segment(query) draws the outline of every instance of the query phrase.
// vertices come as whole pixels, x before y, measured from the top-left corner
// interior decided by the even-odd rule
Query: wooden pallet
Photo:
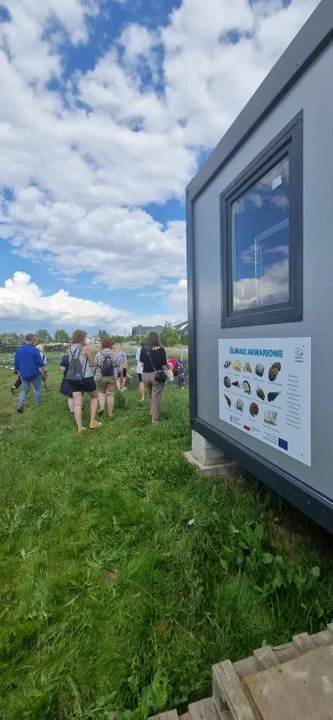
[[[248,677],[295,659],[317,648],[326,646],[333,645],[333,622],[325,630],[310,636],[306,633],[294,636],[292,642],[274,648],[264,647],[254,651],[253,656],[233,664],[228,660],[213,667],[213,701],[220,720],[225,720],[223,714],[228,710],[231,714],[232,720],[257,720],[262,717],[256,710],[248,697],[244,679]]]
[[[332,665],[333,663],[333,622],[324,630],[311,636],[306,633],[294,636],[292,642],[276,647],[263,647],[255,650],[252,656],[233,664],[228,660],[213,666],[212,697],[190,704],[187,712],[179,717],[176,710],[155,716],[149,720],[262,720],[262,716],[256,708],[249,695],[245,678],[284,664],[317,649],[332,645]]]

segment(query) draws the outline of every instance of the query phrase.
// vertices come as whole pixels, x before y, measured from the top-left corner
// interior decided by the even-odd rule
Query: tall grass
[[[104,421],[102,429],[77,436],[64,399],[58,392],[60,372],[57,366],[49,366],[53,390],[43,396],[43,404],[35,410],[32,397],[23,416],[18,416],[9,389],[13,376],[0,369],[0,431],[1,455],[0,516],[0,716],[2,720],[104,718],[115,711],[134,718],[186,703],[210,693],[211,664],[229,656],[233,661],[250,654],[258,646],[288,641],[294,632],[318,630],[332,619],[333,578],[331,561],[312,528],[310,533],[290,531],[281,519],[288,506],[278,502],[251,480],[242,489],[199,478],[181,455],[190,445],[187,396],[174,385],[166,388],[160,425],[151,427],[147,406],[140,405],[136,388],[118,396],[114,419]]]

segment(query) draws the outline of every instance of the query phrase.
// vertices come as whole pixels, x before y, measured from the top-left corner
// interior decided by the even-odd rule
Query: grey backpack
[[[66,376],[66,379],[71,381],[81,381],[83,378],[84,372],[80,357],[83,348],[77,347],[73,353],[69,349],[69,365]]]

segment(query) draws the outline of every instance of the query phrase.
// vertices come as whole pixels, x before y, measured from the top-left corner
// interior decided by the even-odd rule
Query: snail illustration
[[[264,390],[260,387],[258,387],[256,391],[257,396],[263,401],[265,401],[265,394]]]
[[[268,402],[272,402],[282,393],[278,392],[270,392],[272,393],[268,393],[267,400],[268,398]]]
[[[252,416],[254,417],[258,415],[259,413],[259,408],[257,404],[258,403],[253,402],[250,406],[249,411],[251,415]]]
[[[276,425],[278,416],[278,413],[274,411],[266,411],[264,417],[264,422],[271,425]]]
[[[255,370],[256,375],[260,376],[258,377],[263,377],[265,369],[263,365],[261,364],[257,364]]]
[[[274,382],[276,379],[278,375],[279,371],[277,367],[272,366],[269,370],[268,375],[268,377],[271,382]]]

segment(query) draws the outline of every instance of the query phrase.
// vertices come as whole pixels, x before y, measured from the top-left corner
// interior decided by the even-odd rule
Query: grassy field
[[[124,720],[141,719],[164,708],[184,707],[186,702],[210,694],[211,663],[227,658],[238,660],[265,643],[276,644],[289,640],[294,632],[318,630],[333,619],[333,567],[327,543],[313,525],[300,523],[298,516],[251,479],[232,487],[198,478],[181,456],[190,445],[187,393],[180,393],[176,386],[167,387],[163,400],[162,423],[152,428],[146,404],[140,405],[135,387],[118,397],[114,419],[105,419],[102,429],[78,437],[64,398],[59,394],[60,369],[50,365],[52,392],[43,395],[43,404],[35,410],[31,396],[23,416],[17,415],[9,389],[13,375],[0,368],[0,432],[1,454],[0,512],[0,719],[113,719],[115,710]]]

